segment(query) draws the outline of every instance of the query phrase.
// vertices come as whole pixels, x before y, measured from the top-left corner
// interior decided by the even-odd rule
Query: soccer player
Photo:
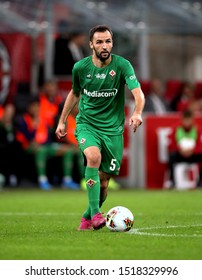
[[[82,217],[79,230],[99,229],[106,225],[106,220],[101,214],[100,209],[107,196],[107,188],[111,174],[118,175],[121,163],[123,150],[123,135],[125,118],[124,109],[125,94],[124,89],[126,83],[134,98],[134,112],[129,120],[129,125],[133,127],[134,133],[142,122],[142,113],[145,101],[144,95],[141,89],[133,68],[129,61],[120,56],[111,53],[113,45],[113,34],[110,28],[104,25],[98,25],[91,29],[89,33],[89,44],[93,54],[75,63],[72,73],[72,88],[66,99],[58,124],[56,131],[57,138],[63,138],[66,134],[66,120],[74,106],[79,102],[79,112],[76,118],[77,124],[75,133],[81,150],[83,153],[86,166],[85,174],[88,196],[88,206]]]

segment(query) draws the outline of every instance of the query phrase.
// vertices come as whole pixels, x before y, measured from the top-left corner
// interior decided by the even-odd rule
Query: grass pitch
[[[84,191],[72,191],[57,189],[50,192],[45,192],[35,189],[19,190],[21,189],[12,190],[6,189],[0,193],[0,260],[139,260],[202,260],[202,190],[188,191],[158,191],[132,190],[110,191],[107,200],[103,206],[102,210],[106,213],[110,208],[120,205],[127,207],[133,212],[135,220],[133,229],[127,233],[122,233],[110,232],[106,227],[98,231],[78,232],[77,228],[79,224],[81,216],[86,206],[87,198],[87,193]]]

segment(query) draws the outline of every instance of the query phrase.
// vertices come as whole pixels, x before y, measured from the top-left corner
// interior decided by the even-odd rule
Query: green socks
[[[89,205],[86,211],[83,215],[86,219],[90,219],[96,214],[100,212],[99,206],[100,192],[100,180],[99,175],[98,168],[96,168],[86,167],[85,176],[86,183],[88,195]]]

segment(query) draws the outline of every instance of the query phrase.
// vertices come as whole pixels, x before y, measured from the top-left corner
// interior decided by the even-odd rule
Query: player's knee
[[[101,161],[101,154],[92,152],[93,153],[89,153],[87,157],[87,164],[91,166],[99,166]]]
[[[92,146],[94,147],[89,147],[84,150],[84,154],[86,158],[87,162],[87,166],[93,167],[97,167],[97,169],[100,165],[101,161],[101,153],[98,147],[96,147]]]

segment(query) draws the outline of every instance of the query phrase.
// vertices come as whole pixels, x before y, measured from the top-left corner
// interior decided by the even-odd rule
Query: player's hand
[[[130,127],[132,124],[133,128],[133,132],[136,132],[137,129],[142,123],[143,122],[141,114],[137,113],[135,113],[130,117],[129,122]]]
[[[55,132],[55,133],[58,138],[59,139],[64,138],[67,134],[66,129],[66,125],[63,123],[59,123]]]

